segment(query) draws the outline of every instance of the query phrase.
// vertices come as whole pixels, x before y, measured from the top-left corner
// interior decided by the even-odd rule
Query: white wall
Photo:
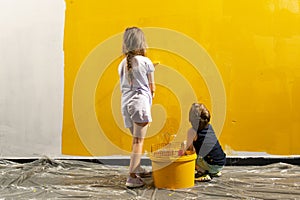
[[[63,43],[65,4],[64,0],[0,0],[0,157],[37,157],[45,155],[52,157],[61,156],[61,137],[63,106],[63,72],[64,68],[63,53]]]

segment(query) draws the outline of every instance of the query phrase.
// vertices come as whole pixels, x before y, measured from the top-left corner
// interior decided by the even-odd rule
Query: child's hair
[[[208,124],[210,120],[210,113],[208,109],[206,108],[204,104],[198,103],[193,103],[190,109],[189,114],[189,120],[192,126],[195,130],[199,131],[205,128]]]
[[[123,42],[122,51],[125,56],[126,54],[127,63],[127,67],[128,71],[130,71],[132,67],[132,58],[136,55],[140,55],[145,56],[145,52],[147,45],[145,39],[144,34],[142,30],[136,27],[130,27],[126,29],[123,36]]]

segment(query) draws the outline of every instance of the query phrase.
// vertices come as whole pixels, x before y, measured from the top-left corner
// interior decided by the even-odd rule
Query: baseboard
[[[300,165],[300,157],[227,157],[226,162],[226,166],[260,166],[272,164],[277,163],[285,163],[295,165]],[[88,158],[80,157],[52,158],[50,159],[59,160],[76,160],[80,161],[98,163],[100,164],[111,165],[128,166],[131,158],[123,156],[117,157],[111,156],[113,157],[86,157]],[[23,158],[25,157],[20,158],[14,157],[16,158],[1,158],[0,160],[7,160],[19,163],[27,163],[32,162],[39,159],[48,159],[47,157],[35,158]],[[150,158],[146,157],[145,157],[141,159],[141,164],[146,166],[150,166],[151,162]]]

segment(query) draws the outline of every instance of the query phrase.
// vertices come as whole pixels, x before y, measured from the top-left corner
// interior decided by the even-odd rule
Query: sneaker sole
[[[128,184],[127,183],[125,184],[127,188],[131,189],[132,188],[136,188],[143,187],[145,184],[138,185]]]
[[[199,177],[194,179],[196,182],[208,182],[212,180],[212,178],[208,175],[206,176]]]

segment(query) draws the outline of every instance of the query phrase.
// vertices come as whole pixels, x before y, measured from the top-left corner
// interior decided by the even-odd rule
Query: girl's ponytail
[[[127,65],[128,77],[129,82],[132,87],[132,83],[134,76],[133,78],[132,65],[132,60],[135,55],[133,55],[135,54],[131,51],[127,53],[126,56]]]

